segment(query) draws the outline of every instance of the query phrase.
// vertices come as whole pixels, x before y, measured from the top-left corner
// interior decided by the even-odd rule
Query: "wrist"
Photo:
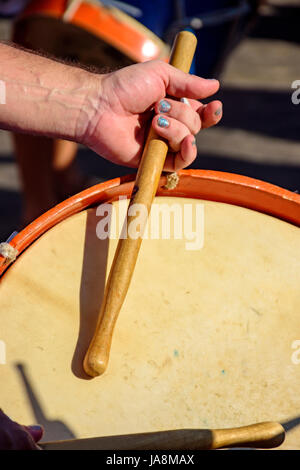
[[[79,143],[89,147],[91,144],[91,139],[95,128],[100,118],[101,110],[102,83],[103,81],[104,75],[87,72],[84,72],[85,92],[81,107],[78,116],[74,133],[74,140]]]

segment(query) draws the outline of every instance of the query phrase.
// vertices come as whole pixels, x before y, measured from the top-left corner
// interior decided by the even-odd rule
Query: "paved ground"
[[[274,0],[273,4],[286,5],[279,10],[280,15],[269,9],[265,9],[254,29],[240,44],[232,55],[221,78],[222,90],[219,95],[224,104],[224,118],[219,126],[201,133],[198,140],[199,157],[192,167],[230,171],[262,179],[292,190],[300,190],[300,106],[293,105],[291,101],[292,90],[291,85],[294,80],[300,80],[300,33],[299,28],[300,12],[300,1],[284,1]],[[14,229],[18,228],[21,205],[20,187],[8,133],[0,130],[0,239],[5,239]],[[79,153],[79,163],[83,171],[91,175],[106,179],[128,173],[128,169],[117,167],[97,157],[91,152],[82,148]],[[8,36],[9,22],[0,22],[0,39]]]

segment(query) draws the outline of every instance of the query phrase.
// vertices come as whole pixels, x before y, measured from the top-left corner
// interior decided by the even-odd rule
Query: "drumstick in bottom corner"
[[[280,446],[285,438],[285,431],[281,424],[274,422],[264,422],[238,428],[209,430],[210,429],[188,429],[137,434],[81,439],[74,439],[66,441],[61,441],[45,443],[39,443],[40,447],[45,450],[210,450],[230,447],[273,448]]]
[[[119,240],[110,272],[106,285],[102,305],[98,317],[98,322],[96,330],[84,360],[84,369],[88,375],[94,377],[102,374],[106,369],[109,357],[114,327],[119,313],[125,299],[135,266],[143,235],[143,229],[141,229],[139,237],[135,239],[128,237]],[[149,214],[158,186],[168,149],[167,143],[154,132],[151,127],[145,146],[141,161],[139,166],[135,183],[127,214],[127,227],[136,219],[137,215],[130,215],[130,210],[135,203],[141,205],[146,209],[145,214]],[[184,72],[189,73],[195,51],[197,42],[195,35],[187,31],[182,31],[176,37],[171,56],[170,64]],[[147,218],[142,222],[139,216],[139,223],[145,228]]]

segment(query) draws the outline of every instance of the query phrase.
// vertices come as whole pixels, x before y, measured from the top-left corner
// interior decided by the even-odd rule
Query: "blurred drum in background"
[[[152,32],[133,18],[115,7],[104,5],[100,2],[55,0],[32,0],[16,22],[14,40],[25,47],[50,53],[56,57],[89,66],[101,67],[106,66],[112,67],[128,65],[137,62],[142,62],[153,59],[167,60],[169,53],[169,48]]]
[[[97,1],[93,0],[32,0],[17,21],[17,32],[15,40],[32,49],[36,48],[65,59],[70,59],[83,64],[99,66],[99,65],[118,66],[159,58],[165,60],[168,56],[168,48],[166,44],[171,44],[177,32],[185,28],[190,29],[196,34],[199,46],[196,55],[193,72],[205,77],[218,75],[231,48],[239,41],[249,20],[255,12],[260,2],[259,0],[163,0],[154,0],[150,2],[145,0],[130,0],[126,2],[110,0]]]

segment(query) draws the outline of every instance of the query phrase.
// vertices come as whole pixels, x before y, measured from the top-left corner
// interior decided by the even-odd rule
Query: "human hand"
[[[13,421],[0,409],[0,450],[39,450],[37,443],[42,437],[43,433],[43,430],[41,426],[23,426]]]
[[[222,118],[222,103],[218,101],[213,101],[206,105],[196,100],[209,97],[218,91],[220,83],[216,80],[208,80],[179,71],[170,65],[160,61],[150,61],[145,63],[133,65],[108,74],[100,76],[94,75],[94,89],[98,96],[96,108],[94,97],[88,99],[93,103],[96,110],[89,121],[81,142],[86,145],[105,158],[117,164],[132,167],[137,167],[141,157],[146,135],[147,125],[154,109],[156,114],[152,120],[152,125],[158,135],[168,140],[170,150],[165,163],[165,170],[176,171],[191,164],[198,154],[194,136],[202,129],[215,125]],[[188,104],[175,99],[183,97],[188,98]],[[175,98],[166,98],[167,95]]]

